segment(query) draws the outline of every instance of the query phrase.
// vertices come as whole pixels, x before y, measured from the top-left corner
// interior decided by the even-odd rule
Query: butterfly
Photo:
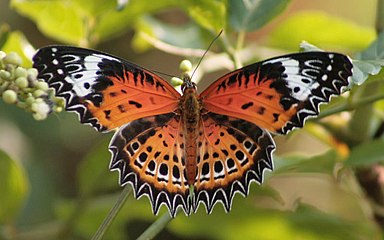
[[[45,80],[56,92],[56,96],[65,98],[67,110],[77,112],[81,123],[88,124],[101,132],[116,130],[108,147],[112,155],[110,169],[119,171],[119,181],[121,185],[131,184],[136,198],[146,195],[150,201],[154,214],[158,213],[161,205],[165,205],[173,218],[180,208],[187,215],[196,211],[201,203],[205,206],[207,213],[211,213],[216,203],[221,202],[226,212],[231,210],[232,202],[236,192],[247,197],[252,182],[262,183],[264,170],[273,170],[272,152],[276,149],[271,134],[285,134],[294,128],[302,127],[306,119],[319,114],[319,104],[329,102],[331,95],[340,95],[343,87],[347,86],[352,73],[352,63],[346,55],[330,52],[305,52],[276,57],[240,68],[219,78],[198,95],[196,85],[189,77],[185,77],[181,94],[165,80],[152,72],[120,58],[94,50],[67,46],[50,46],[39,49],[33,59],[33,66],[38,69],[38,77]]]

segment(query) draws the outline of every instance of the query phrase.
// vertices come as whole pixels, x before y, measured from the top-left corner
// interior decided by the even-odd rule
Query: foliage
[[[265,57],[298,50],[303,39],[315,45],[301,44],[303,50],[318,48],[348,53],[352,57],[354,65],[354,76],[348,93],[322,108],[320,117],[309,121],[303,131],[296,131],[287,137],[276,136],[279,151],[275,156],[275,171],[267,174],[265,183],[260,186],[253,184],[249,197],[235,197],[232,211],[226,215],[221,207],[216,207],[211,215],[207,215],[202,205],[193,216],[179,215],[173,220],[163,208],[160,216],[153,216],[147,199],[127,198],[131,192],[125,189],[122,194],[117,182],[117,174],[108,172],[108,136],[103,137],[86,127],[79,125],[72,114],[62,113],[37,124],[29,115],[1,102],[0,132],[11,132],[11,136],[0,137],[0,238],[37,239],[88,239],[93,236],[106,216],[115,221],[104,224],[100,235],[107,239],[124,239],[151,236],[159,232],[159,239],[331,239],[381,239],[383,226],[379,224],[383,217],[382,210],[384,203],[370,193],[375,191],[382,197],[375,186],[381,187],[383,154],[384,112],[383,97],[384,33],[376,35],[372,27],[364,27],[343,18],[317,11],[306,11],[285,15],[287,7],[296,1],[280,0],[196,0],[178,1],[174,0],[152,1],[147,0],[105,1],[68,0],[64,1],[12,0],[10,6],[13,11],[31,20],[42,34],[59,43],[122,51],[127,48],[128,33],[132,33],[131,47],[150,60],[149,53],[152,48],[177,56],[175,63],[181,57],[199,59],[212,39],[224,28],[223,33],[206,56],[193,78],[196,82],[206,75],[221,70],[232,69]],[[40,41],[49,43],[29,31],[12,31],[4,23],[0,28],[0,50],[8,54],[13,51],[24,61],[16,66],[30,68],[34,47],[27,39],[41,47]],[[374,184],[364,184],[365,171],[378,175]],[[12,135],[16,140],[21,131],[23,139],[7,145]],[[116,212],[108,213],[116,202]],[[155,58],[157,65],[164,61]],[[287,146],[293,145],[295,153]],[[201,86],[208,84],[201,80]]]

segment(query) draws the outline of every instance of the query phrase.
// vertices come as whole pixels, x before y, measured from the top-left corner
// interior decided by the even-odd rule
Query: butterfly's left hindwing
[[[38,69],[39,73],[38,77],[44,79],[51,87],[55,88],[57,96],[64,97],[66,101],[66,109],[70,111],[74,111],[78,113],[82,123],[90,124],[99,131],[108,131],[134,120],[148,116],[162,114],[174,111],[178,106],[178,101],[180,94],[168,83],[156,75],[142,68],[116,57],[97,51],[80,48],[65,46],[52,46],[39,49],[33,59],[34,63],[34,67]]]
[[[183,126],[179,117],[174,113],[166,114],[148,117],[133,121],[121,127],[115,134],[110,144],[109,148],[112,154],[110,169],[120,171],[120,184],[124,186],[127,182],[132,185],[136,198],[146,195],[151,201],[153,212],[157,214],[162,204],[166,205],[169,210],[170,214],[174,217],[179,207],[188,215],[190,211],[189,186],[187,182],[185,172],[184,139],[182,138]]]
[[[305,52],[278,57],[250,65],[223,76],[201,93],[200,98],[206,110],[215,113],[240,118],[253,123],[271,132],[280,133],[286,133],[296,127],[302,127],[306,118],[318,115],[319,111],[319,104],[329,101],[332,95],[339,95],[343,87],[348,86],[349,79],[352,74],[352,64],[348,57],[337,53],[321,52]]]

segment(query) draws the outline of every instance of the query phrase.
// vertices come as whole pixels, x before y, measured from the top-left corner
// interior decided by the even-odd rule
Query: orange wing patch
[[[230,210],[233,197],[237,191],[243,195],[248,195],[250,182],[254,181],[261,183],[263,179],[263,171],[266,169],[273,170],[272,155],[275,146],[270,134],[250,122],[230,117],[209,113],[202,116],[201,126],[204,134],[199,139],[198,145],[199,145],[197,161],[197,173],[194,186],[193,208],[195,212],[201,202],[205,205],[209,214],[216,202],[221,202],[227,212]]]
[[[116,76],[107,78],[114,84],[101,91],[103,99],[98,106],[91,101],[86,101],[86,105],[90,112],[98,121],[102,125],[108,129],[113,129],[126,123],[140,118],[172,112],[178,108],[178,98],[177,94],[171,95],[168,93],[173,93],[174,88],[172,87],[168,89],[168,83],[161,83],[159,79],[149,73],[145,72],[141,75],[134,76],[136,74],[126,71],[123,77]]]
[[[40,49],[34,58],[34,65],[39,71],[39,77],[43,78],[50,86],[56,90],[56,95],[65,99],[66,103],[66,109],[78,113],[81,122],[92,125],[97,131],[108,131],[134,120],[149,116],[172,112],[177,109],[180,95],[170,84],[158,76],[140,67],[119,58],[97,51],[80,48],[65,46],[52,46]]]
[[[121,185],[129,183],[133,186],[136,198],[147,195],[151,201],[153,212],[157,214],[162,203],[165,204],[173,217],[176,213],[177,208],[181,207],[187,215],[190,210],[189,196],[189,186],[186,179],[185,168],[185,158],[183,148],[182,125],[178,118],[175,114],[171,113],[153,117],[149,117],[136,120],[122,127],[114,136],[110,145],[110,150],[112,153],[111,169],[115,169],[120,171],[120,181]]]
[[[250,87],[243,90],[236,90],[237,92],[232,94],[227,91],[222,94],[215,94],[207,98],[203,98],[203,105],[205,109],[217,113],[237,117],[256,124],[260,127],[276,133],[291,119],[295,116],[299,108],[299,103],[291,104],[286,110],[280,103],[281,99],[284,98],[284,95],[274,90],[271,86],[277,79],[268,79],[265,77],[262,79],[257,78],[260,76],[257,72],[248,76],[242,76],[237,80],[244,82],[249,78],[252,79],[258,79],[254,87]],[[242,75],[241,71],[238,75]]]
[[[337,53],[315,52],[304,52],[275,58],[250,65],[223,76],[201,93],[200,98],[203,103],[203,107],[208,111],[229,116],[240,118],[253,123],[271,132],[286,133],[296,127],[302,127],[306,118],[316,116],[319,112],[319,105],[330,100],[331,95],[340,95],[342,88],[348,85],[349,79],[352,74],[352,64],[346,56]]]

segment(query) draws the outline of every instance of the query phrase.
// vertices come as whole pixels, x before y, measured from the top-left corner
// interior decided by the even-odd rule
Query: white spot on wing
[[[79,64],[81,63],[75,63],[73,64],[79,67],[80,71],[75,70],[75,71],[71,73],[64,79],[73,86],[73,90],[78,97],[83,97],[94,92],[92,87],[96,82],[98,76],[97,72],[101,69],[98,65],[104,59],[106,59],[120,62],[119,60],[112,57],[99,54],[92,54],[84,58],[84,67]],[[81,77],[76,79],[72,76],[77,73],[81,73],[82,75]],[[75,60],[71,61],[72,62],[78,61],[78,56],[70,55],[71,57],[75,57]],[[85,82],[92,86],[88,88],[83,87]]]
[[[296,99],[302,101],[306,100],[312,94],[312,90],[319,87],[319,83],[317,83],[315,79],[304,71],[300,73],[299,61],[292,59],[288,59],[290,60],[283,61],[282,64],[285,68],[284,74],[288,75],[285,79],[287,83],[287,87],[291,90],[291,96]],[[308,62],[304,64],[311,67],[312,62]],[[312,71],[316,71],[316,69],[312,68]]]

